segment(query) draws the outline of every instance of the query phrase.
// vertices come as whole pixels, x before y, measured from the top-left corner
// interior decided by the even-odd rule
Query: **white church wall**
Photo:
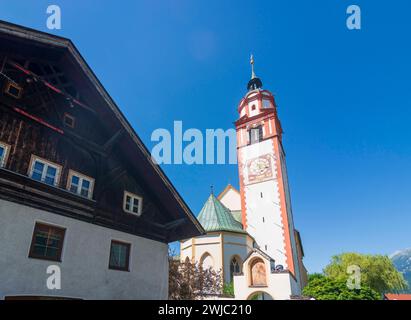
[[[240,194],[236,191],[232,189],[231,189],[227,191],[224,196],[220,199],[221,203],[229,209],[233,211],[241,210],[241,198]]]
[[[293,258],[295,265],[294,264],[295,275],[299,283],[301,278],[301,272],[300,268],[299,263],[296,240],[295,238],[294,225],[292,210],[290,191],[289,183],[288,180],[288,176],[285,159],[285,155],[281,149],[281,156],[280,154],[282,169],[283,179],[285,191],[286,205],[287,212],[287,216],[289,220],[290,230],[290,234]]]
[[[189,240],[181,241],[180,244],[180,261],[184,262],[187,257],[191,260],[193,255],[193,246],[192,248],[193,239],[187,239]]]
[[[289,300],[291,295],[293,295],[293,289],[291,285],[291,276],[287,273],[279,273],[275,274],[269,274],[267,280],[269,284],[265,287],[254,287],[250,286],[245,276],[234,276],[234,282],[235,296],[236,300],[245,300],[249,299],[256,293],[260,292],[264,292],[268,294],[275,300]]]
[[[244,234],[224,233],[224,250],[223,248],[224,256],[224,282],[229,283],[231,279],[230,272],[230,267],[231,261],[235,256],[239,257],[241,261],[238,261],[242,264],[246,259],[248,254],[251,250],[249,238],[248,236]]]
[[[282,216],[281,218],[280,196],[277,178],[267,181],[244,186],[245,201],[247,216],[247,232],[254,237],[257,244],[261,250],[265,252],[275,260],[277,264],[281,264],[286,268],[288,267],[286,263],[286,255],[284,234]],[[271,154],[276,157],[273,153],[273,144],[272,140],[265,140],[265,141],[245,147],[240,149],[241,157],[245,165],[249,159],[250,160],[262,155]],[[274,161],[272,161],[274,178],[277,176],[277,169]]]
[[[188,256],[190,260],[194,257],[194,262],[199,263],[202,258],[207,254],[211,256],[205,261],[207,265],[205,267],[211,266],[217,271],[222,270],[223,266],[221,236],[219,233],[210,233],[200,237],[193,238],[181,243],[180,260],[184,261]]]
[[[222,253],[221,240],[220,235],[211,235],[197,238],[196,237],[195,255],[195,259],[198,263],[204,255],[209,254],[212,258],[212,262],[211,266],[217,271],[222,270]]]
[[[285,300],[290,299],[290,296],[296,294],[297,287],[295,282],[291,275],[287,272],[281,273],[271,273],[270,261],[266,258],[257,253],[253,253],[245,262],[243,268],[243,274],[239,276],[234,276],[234,285],[235,297],[236,299],[245,300],[251,298],[251,296],[259,292],[264,292],[270,295],[275,300]],[[251,286],[251,265],[255,258],[262,259],[266,267],[266,286]]]

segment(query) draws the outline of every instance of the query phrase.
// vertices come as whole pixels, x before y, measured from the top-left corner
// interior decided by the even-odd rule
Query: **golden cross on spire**
[[[252,53],[250,57],[250,62],[252,71],[251,78],[252,79],[256,78],[256,75],[254,71],[254,57]]]

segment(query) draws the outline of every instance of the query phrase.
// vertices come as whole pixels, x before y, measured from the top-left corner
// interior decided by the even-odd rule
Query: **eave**
[[[45,46],[51,50],[57,49],[65,51],[68,56],[81,70],[83,74],[98,94],[104,101],[106,105],[120,124],[133,144],[131,152],[139,159],[140,172],[149,183],[153,193],[157,195],[159,199],[163,204],[171,219],[170,223],[173,221],[180,221],[184,218],[184,222],[171,229],[167,240],[172,241],[196,236],[206,233],[171,182],[166,176],[161,168],[152,161],[150,153],[122,113],[119,108],[102,85],[72,42],[71,40],[13,24],[4,21],[0,21],[0,37],[10,38],[31,43],[31,44]]]

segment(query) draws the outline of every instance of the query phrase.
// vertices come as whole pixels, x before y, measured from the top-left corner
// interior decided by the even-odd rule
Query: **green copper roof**
[[[203,207],[198,217],[199,221],[203,227],[207,232],[214,231],[226,231],[246,233],[243,229],[242,224],[235,219],[228,208],[226,208],[212,193]]]
[[[232,210],[230,211],[232,215],[235,219],[237,221],[241,223],[242,223],[242,211],[240,210]]]

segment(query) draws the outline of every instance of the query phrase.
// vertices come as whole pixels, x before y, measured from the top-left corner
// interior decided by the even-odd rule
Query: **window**
[[[214,268],[214,260],[212,256],[207,252],[203,254],[200,260],[200,266],[203,270],[207,270],[211,268]]]
[[[0,142],[0,167],[5,167],[7,161],[9,149],[10,149],[10,146],[6,144]]]
[[[129,271],[129,267],[130,249],[131,245],[127,243],[125,243],[118,241],[113,240],[111,241],[110,256],[109,265],[109,269],[124,271]]]
[[[34,258],[55,261],[61,261],[61,256],[65,233],[65,229],[40,223],[36,223],[34,230],[29,256],[30,258]]]
[[[267,99],[263,99],[263,108],[271,108],[271,101]]]
[[[126,191],[124,193],[124,201],[123,208],[125,212],[133,214],[139,216],[141,215],[143,202],[143,198],[134,194],[133,194]]]
[[[81,174],[72,170],[69,170],[69,174],[67,184],[67,189],[71,192],[75,193],[79,195],[90,199],[93,197],[94,179],[87,176]]]
[[[22,88],[17,84],[12,82],[8,82],[5,88],[5,93],[17,99],[18,99],[21,97],[22,93]]]
[[[240,274],[241,270],[241,269],[240,263],[237,257],[235,257],[231,260],[230,267],[230,278],[232,282],[234,278],[234,275]]]
[[[33,155],[31,159],[30,171],[29,176],[35,180],[40,181],[53,186],[57,186],[60,178],[61,166],[40,158]]]
[[[251,144],[257,143],[261,141],[262,141],[263,135],[263,133],[262,126],[259,126],[255,128],[251,128],[249,131],[249,136],[250,134],[249,140]]]
[[[75,127],[75,118],[69,114],[67,113],[65,113],[63,119],[64,125],[68,127],[73,128]]]

